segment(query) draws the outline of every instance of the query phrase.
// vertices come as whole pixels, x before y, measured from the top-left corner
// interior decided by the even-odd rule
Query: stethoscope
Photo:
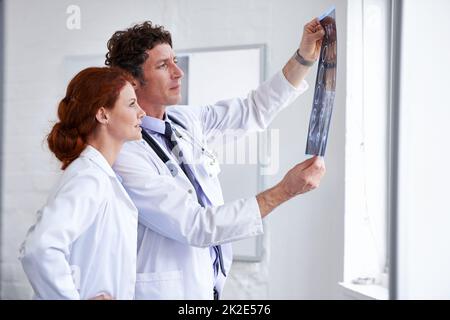
[[[172,128],[177,138],[184,140],[201,150],[202,154],[210,159],[209,165],[214,166],[217,160],[215,156],[205,148],[205,146],[196,139],[179,120],[170,115],[167,115],[168,119],[177,125],[184,129],[185,133],[189,140],[173,125]],[[147,133],[143,127],[142,130],[142,137],[153,150],[169,170],[172,176],[175,177],[179,174],[179,164],[173,160],[168,157],[168,156],[152,136]]]
[[[208,150],[206,148],[201,142],[197,139],[185,128],[178,123],[180,122],[175,122],[172,117],[170,117],[171,121],[179,125],[179,126],[184,128],[186,136],[188,136],[189,140],[185,139],[185,138],[181,132],[174,126],[172,127],[177,137],[186,141],[195,147],[197,147],[200,151],[201,149],[202,154],[206,156],[210,159],[210,165],[214,165],[215,164],[217,160],[214,154],[213,154]]]

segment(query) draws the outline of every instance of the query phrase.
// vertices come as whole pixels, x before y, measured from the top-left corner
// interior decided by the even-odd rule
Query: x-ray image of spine
[[[337,55],[337,44],[335,14],[334,8],[325,15],[320,18],[320,22],[325,31],[325,35],[323,41],[320,55],[313,102],[309,126],[306,150],[306,154],[324,156],[326,148],[328,135],[331,119],[335,96]]]

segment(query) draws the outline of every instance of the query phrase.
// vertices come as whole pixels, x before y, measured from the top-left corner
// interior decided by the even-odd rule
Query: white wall
[[[268,49],[267,75],[271,75],[280,69],[298,46],[302,32],[303,24],[326,9],[334,1],[264,0],[213,0],[185,1],[181,0],[131,1],[126,4],[122,1],[96,1],[80,0],[75,3],[81,7],[81,30],[66,29],[66,9],[73,1],[59,0],[34,2],[22,0],[6,0],[6,70],[5,79],[4,142],[3,151],[5,155],[3,172],[4,186],[2,216],[1,298],[30,298],[31,291],[17,260],[17,250],[29,226],[33,223],[36,211],[44,202],[50,188],[58,177],[58,164],[47,150],[43,141],[55,117],[56,105],[66,84],[60,80],[64,77],[63,60],[64,55],[105,53],[107,40],[114,31],[146,19],[165,25],[173,34],[175,49],[267,43]],[[332,121],[326,159],[328,172],[319,190],[298,198],[282,206],[271,215],[264,250],[264,260],[260,263],[234,263],[224,298],[296,299],[339,298],[338,281],[342,280],[343,249],[344,181],[345,69],[346,1],[338,1],[337,6],[338,36],[338,82],[335,108]],[[308,92],[277,118],[271,127],[280,129],[281,142],[280,151],[280,172],[269,179],[271,185],[279,181],[288,169],[305,158],[304,153],[313,89]],[[308,77],[309,83],[314,86],[315,70]]]
[[[443,0],[422,1],[418,0],[404,1],[403,22],[400,105],[400,157],[398,238],[398,297],[402,299],[450,299],[450,232],[449,186],[450,174],[450,151],[448,139],[449,135],[450,103],[447,96],[448,91],[450,67],[450,22],[448,18],[450,11],[450,2]]]

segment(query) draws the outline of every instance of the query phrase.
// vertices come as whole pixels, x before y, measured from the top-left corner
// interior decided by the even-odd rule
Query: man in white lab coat
[[[162,27],[146,22],[115,33],[108,42],[107,65],[120,67],[130,72],[136,79],[135,89],[139,104],[147,114],[142,123],[144,140],[126,143],[114,165],[115,172],[121,176],[123,184],[139,211],[137,274],[135,299],[219,299],[232,261],[231,242],[263,233],[261,220],[277,206],[299,194],[309,191],[317,187],[325,171],[323,160],[315,156],[292,168],[276,186],[253,197],[224,204],[220,185],[217,175],[219,171],[217,160],[207,149],[208,141],[231,130],[239,130],[244,133],[265,130],[278,112],[288,105],[308,87],[304,79],[311,66],[318,57],[324,32],[318,20],[314,19],[306,25],[299,48],[281,71],[249,93],[246,99],[235,98],[207,106],[174,106],[181,100],[180,85],[183,72],[177,65],[177,59],[172,48],[171,34]]]

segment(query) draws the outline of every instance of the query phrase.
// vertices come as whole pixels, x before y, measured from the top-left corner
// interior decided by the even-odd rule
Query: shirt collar
[[[156,133],[163,134],[165,133],[165,122],[169,122],[166,113],[164,113],[163,120],[149,116],[145,116],[142,120],[142,127],[146,129]]]

